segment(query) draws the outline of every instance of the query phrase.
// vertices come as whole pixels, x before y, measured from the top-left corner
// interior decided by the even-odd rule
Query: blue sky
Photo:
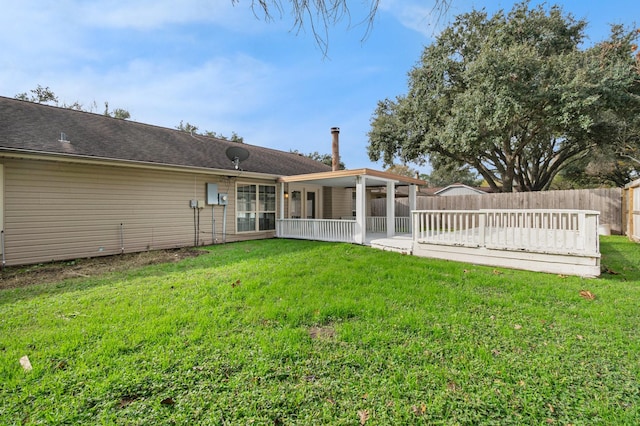
[[[407,73],[417,62],[424,47],[433,41],[439,30],[458,14],[485,7],[491,13],[501,8],[509,10],[515,2],[454,0],[447,14],[436,21],[437,15],[432,13],[434,0],[416,1],[382,0],[372,31],[363,42],[367,26],[359,24],[366,15],[366,3],[360,0],[349,3],[352,17],[329,29],[328,57],[324,57],[309,31],[295,32],[287,12],[269,23],[256,19],[250,7],[251,0],[241,0],[234,6],[230,0],[72,0],[42,1],[23,0],[4,3],[0,18],[0,96],[12,97],[40,85],[49,87],[66,103],[81,102],[87,110],[95,103],[100,114],[107,100],[112,108],[126,108],[135,121],[173,128],[183,120],[206,130],[229,136],[234,131],[248,143],[288,151],[329,153],[331,149],[331,126],[341,127],[340,142],[342,161],[350,168],[368,167],[382,169],[382,163],[370,163],[366,151],[370,120],[378,100],[404,94],[407,89]],[[607,2],[577,0],[557,2],[565,11],[588,21],[588,44],[607,38],[611,22],[636,27],[634,21],[640,17],[640,0],[611,0]],[[416,169],[428,173],[427,165]]]

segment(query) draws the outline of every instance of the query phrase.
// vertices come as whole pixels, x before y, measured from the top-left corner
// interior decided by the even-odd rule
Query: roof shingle
[[[173,129],[113,118],[107,116],[28,102],[0,96],[0,151],[13,150],[88,158],[118,160],[158,164],[228,170],[234,170],[234,166],[224,153],[229,146],[241,146],[249,151],[249,158],[241,163],[241,169],[250,172],[282,176],[329,171],[330,167],[301,155],[247,144],[242,144],[202,135],[196,135]],[[67,142],[60,141],[61,133],[65,133]]]

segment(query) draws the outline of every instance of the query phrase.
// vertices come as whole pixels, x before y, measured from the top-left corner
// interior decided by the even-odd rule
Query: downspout
[[[197,235],[196,216],[196,208],[198,207],[193,207],[193,218],[194,236],[194,247],[197,246]]]
[[[199,206],[197,209],[197,224],[196,228],[197,232],[196,242],[196,246],[197,248],[200,244],[200,213],[201,209]]]
[[[2,253],[2,270],[4,270],[6,264],[5,257],[5,237],[4,230],[0,231],[0,242]]]
[[[125,249],[124,244],[124,234],[123,223],[121,223],[120,226],[120,230],[121,248],[121,254],[124,254]],[[4,254],[4,249],[3,252]]]
[[[227,206],[225,203],[223,206],[223,231],[222,240],[223,244],[226,243],[226,232],[227,212]]]
[[[216,243],[215,232],[215,208],[212,204],[212,245]]]

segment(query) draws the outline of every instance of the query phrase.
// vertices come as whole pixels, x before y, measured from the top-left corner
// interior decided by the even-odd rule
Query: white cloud
[[[78,8],[74,11],[78,22],[90,26],[137,29],[142,30],[161,28],[166,25],[199,22],[205,22],[229,25],[247,13],[239,7],[235,7],[230,0],[183,0],[179,2],[172,0],[107,0],[109,1],[85,2],[80,3]]]
[[[253,114],[269,106],[273,86],[268,83],[274,71],[269,65],[245,55],[239,54],[232,57],[216,57],[200,64],[181,67],[169,63],[135,60],[121,67],[108,70],[87,69],[70,76],[56,75],[50,85],[54,92],[61,94],[60,101],[68,104],[78,101],[87,107],[95,101],[100,113],[104,106],[104,101],[108,101],[111,108],[124,108],[130,111],[134,120],[173,128],[181,120],[188,121],[203,130],[220,131],[213,127],[216,123],[237,120],[243,116]]]
[[[442,9],[439,2],[433,0],[429,2],[420,2],[400,0],[382,0],[380,4],[380,11],[387,13],[393,16],[405,27],[418,32],[430,39],[435,37],[448,17],[447,11]]]
[[[208,130],[227,135],[235,131],[249,143],[285,150],[296,149],[305,152],[330,152],[330,126],[343,127],[343,150],[345,162],[351,167],[368,166],[355,161],[365,148],[368,117],[379,95],[375,95],[371,101],[366,100],[364,84],[389,66],[388,61],[373,63],[367,59],[363,48],[325,62],[309,36],[286,33],[292,24],[285,19],[267,24],[257,20],[249,9],[251,3],[243,0],[235,8],[230,0],[187,0],[181,3],[172,0],[140,1],[105,0],[93,2],[66,0],[44,3],[26,0],[7,4],[0,18],[0,95],[10,97],[41,85],[50,87],[63,103],[71,104],[77,101],[101,114],[107,100],[111,109],[122,108],[129,110],[134,121],[173,128],[182,120],[198,126],[201,131]],[[391,84],[377,78],[376,91]],[[270,33],[256,35],[259,30]]]

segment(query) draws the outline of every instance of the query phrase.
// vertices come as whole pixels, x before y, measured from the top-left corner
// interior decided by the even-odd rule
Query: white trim
[[[91,157],[71,156],[67,154],[44,153],[25,151],[0,151],[0,158],[37,160],[81,164],[125,167],[141,169],[168,171],[177,171],[238,178],[236,177],[270,180],[276,181],[281,175],[229,169],[221,169],[191,166],[164,164],[130,160],[111,159],[103,157]]]
[[[274,213],[274,222],[277,221],[277,184],[255,182],[239,181],[235,181],[235,192],[234,196],[235,202],[235,213],[234,220],[235,224],[234,227],[236,234],[240,235],[245,234],[263,232],[269,232],[276,231],[277,227],[276,223],[274,223],[274,228],[270,229],[260,230],[259,227],[260,220],[259,215],[262,213]],[[256,187],[255,200],[255,210],[253,211],[239,210],[238,206],[239,204],[238,189],[238,185],[242,185],[246,186],[248,185]],[[268,186],[273,187],[276,198],[275,210],[269,210],[261,211],[259,208],[260,198],[259,187],[262,186]],[[255,213],[255,225],[253,230],[247,231],[238,231],[238,216],[239,212],[248,213]]]
[[[452,189],[461,188],[463,188],[469,190],[478,194],[486,194],[484,191],[474,188],[464,184],[451,184],[433,193],[434,196],[440,196],[441,193],[447,192]]]
[[[386,233],[387,237],[393,237],[395,234],[395,184],[392,182],[387,182],[386,191]]]
[[[411,212],[417,209],[417,185],[410,185],[409,188],[409,212]],[[413,221],[409,220],[410,225],[409,226],[410,233],[412,231],[412,227]]]
[[[360,244],[364,244],[366,237],[366,178],[364,175],[356,176],[356,225],[354,238],[356,243]]]

